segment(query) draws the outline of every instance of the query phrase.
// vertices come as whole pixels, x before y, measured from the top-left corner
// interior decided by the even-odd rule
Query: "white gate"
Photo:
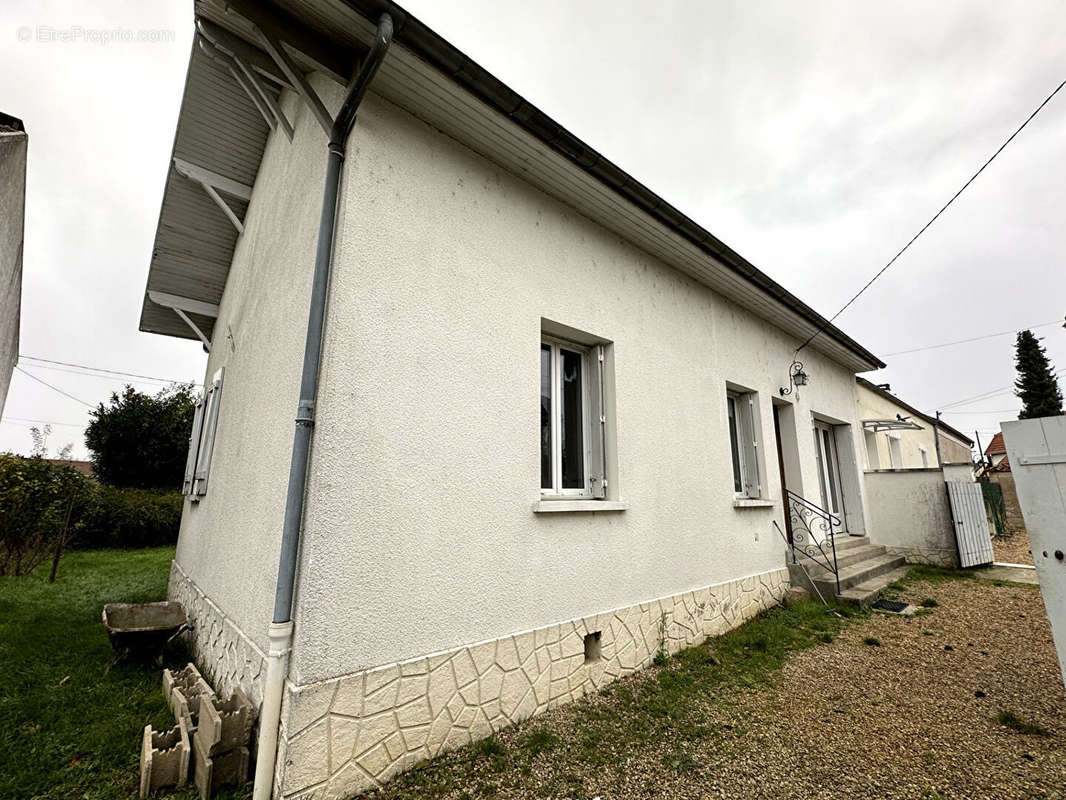
[[[1020,504],[1030,542],[1034,563],[1064,678],[1066,681],[1066,417],[1056,416],[1036,419],[1006,422],[1001,425]]]
[[[980,484],[970,482],[947,482],[952,517],[954,521],[961,566],[968,567],[992,563],[994,559],[994,552]]]

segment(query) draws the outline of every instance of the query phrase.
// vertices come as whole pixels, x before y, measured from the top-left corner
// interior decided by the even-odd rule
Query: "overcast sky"
[[[497,0],[409,0],[405,7],[532,102],[689,215],[822,313],[831,315],[910,238],[1066,75],[1066,14],[1062,0],[1051,2],[714,2],[501,2]],[[21,354],[165,378],[202,381],[206,358],[197,343],[137,332],[139,314],[192,36],[192,3],[168,1],[5,2],[0,7],[0,110],[22,118],[30,135],[21,338]],[[887,274],[837,321],[842,328],[889,363],[889,369],[866,375],[925,411],[1011,385],[1013,336],[894,357],[898,351],[1061,320],[1066,312],[1066,91],[1062,92]],[[87,457],[81,435],[89,409],[16,371],[0,426],[0,451],[29,452],[29,420],[54,421],[51,450],[73,441],[76,456]],[[945,412],[945,421],[986,441],[1000,420],[1016,417],[1017,400],[1008,392]],[[90,405],[106,399],[122,383],[50,368],[24,359],[19,366]],[[85,41],[92,30],[165,31],[159,43]],[[1058,324],[1038,329],[1057,368],[1066,368],[1066,331]],[[83,30],[79,41],[42,41],[38,26]],[[160,383],[134,382],[139,389],[156,391]]]

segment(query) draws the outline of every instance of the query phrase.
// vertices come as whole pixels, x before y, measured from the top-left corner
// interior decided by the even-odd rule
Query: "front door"
[[[844,526],[844,506],[834,434],[831,426],[817,421],[814,426],[815,450],[818,469],[822,508],[840,519],[840,529],[834,525],[834,533],[846,533]]]
[[[776,446],[781,484],[782,496],[782,509],[787,538],[790,544],[793,539],[791,518],[787,493],[786,472],[783,453],[781,424],[778,405],[772,406]]]

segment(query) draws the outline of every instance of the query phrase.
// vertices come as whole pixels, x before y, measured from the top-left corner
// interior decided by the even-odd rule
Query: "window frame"
[[[539,487],[542,499],[560,498],[567,499],[595,499],[590,478],[591,454],[590,407],[589,396],[592,371],[589,366],[593,347],[541,333],[540,345],[549,345],[551,420],[551,461],[552,487]],[[562,404],[560,400],[562,388],[561,349],[578,354],[581,358],[582,478],[582,488],[562,488],[562,453],[561,426]]]
[[[759,428],[756,419],[757,392],[726,386],[726,412],[727,432],[730,442],[730,468],[733,475],[733,499],[763,499],[765,495],[759,458]],[[734,441],[736,445],[735,457],[739,475],[734,469]],[[729,411],[731,403],[734,413],[731,420]],[[735,486],[739,481],[740,489]]]

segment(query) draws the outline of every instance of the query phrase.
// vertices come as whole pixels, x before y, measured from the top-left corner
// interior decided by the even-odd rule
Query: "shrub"
[[[64,532],[87,482],[85,478],[70,467],[53,465],[40,458],[25,458],[9,455],[0,455],[0,575],[26,575],[55,551],[57,542]]]
[[[183,495],[177,491],[122,489],[101,484],[93,484],[84,504],[75,536],[71,543],[71,548],[82,549],[110,548],[131,549],[174,544],[177,540],[183,505]]]
[[[67,546],[80,549],[101,548],[138,548],[173,544],[177,538],[183,504],[181,492],[116,488],[91,481],[70,467],[50,463],[40,458],[27,458],[0,454],[0,574],[24,575]]]

